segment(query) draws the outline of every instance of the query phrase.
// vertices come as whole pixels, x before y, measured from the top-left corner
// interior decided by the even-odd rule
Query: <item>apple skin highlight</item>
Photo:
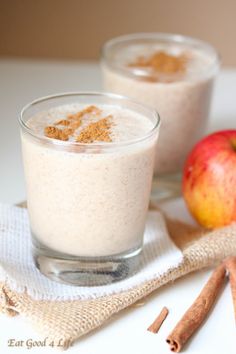
[[[236,130],[226,130],[214,133],[206,137],[197,143],[187,158],[184,169],[182,186],[184,198],[189,209],[194,218],[203,226],[207,228],[215,228],[227,225],[236,220]]]

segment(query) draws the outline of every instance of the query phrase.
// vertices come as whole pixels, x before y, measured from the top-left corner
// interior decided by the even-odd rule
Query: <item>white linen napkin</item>
[[[80,287],[67,285],[55,282],[41,274],[34,264],[31,252],[31,239],[29,227],[28,213],[26,209],[9,205],[0,204],[0,281],[8,284],[11,289],[20,292],[26,291],[33,298],[39,300],[59,300],[90,299],[121,292],[142,284],[145,281],[154,279],[168,271],[171,268],[177,267],[183,260],[183,256],[181,252],[171,240],[168,234],[163,216],[158,211],[150,211],[148,214],[144,238],[144,244],[139,271],[131,277],[109,285],[90,287]]]

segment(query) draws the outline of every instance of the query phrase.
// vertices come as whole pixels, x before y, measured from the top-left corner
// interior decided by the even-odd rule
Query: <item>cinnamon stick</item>
[[[147,330],[153,333],[157,333],[162,325],[164,321],[169,313],[168,309],[165,307],[164,306],[160,313],[154,321],[148,328]]]
[[[217,267],[206,284],[197,298],[192,305],[186,312],[182,318],[168,337],[166,341],[170,346],[170,350],[174,352],[180,352],[183,346],[199,327],[206,317],[213,305],[224,283],[226,272],[224,264]]]
[[[229,277],[231,289],[233,301],[235,316],[235,322],[236,320],[236,257],[228,257],[225,262],[226,268],[229,274]]]

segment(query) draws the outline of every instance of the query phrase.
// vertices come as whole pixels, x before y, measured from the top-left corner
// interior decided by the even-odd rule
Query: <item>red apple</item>
[[[202,226],[209,228],[214,228],[227,225],[236,220],[236,130],[226,130],[214,133],[206,137],[196,144],[196,145],[190,153],[185,163],[183,178],[183,196],[191,213]]]

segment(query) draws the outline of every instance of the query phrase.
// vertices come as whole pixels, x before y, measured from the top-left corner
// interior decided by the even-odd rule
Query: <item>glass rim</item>
[[[77,91],[79,92],[73,91],[75,92],[68,92],[58,93],[41,97],[34,100],[25,105],[21,110],[18,119],[21,128],[26,132],[33,137],[45,142],[51,146],[78,147],[86,147],[86,149],[99,148],[110,149],[116,147],[117,148],[136,144],[140,142],[144,141],[152,136],[159,128],[161,123],[161,119],[159,114],[156,110],[137,101],[125,96],[112,93],[92,91]],[[25,123],[23,118],[28,109],[29,109],[35,105],[48,101],[52,99],[63,98],[71,96],[87,96],[85,97],[94,96],[99,97],[110,98],[122,102],[126,101],[131,103],[147,111],[147,114],[152,115],[155,119],[153,126],[149,131],[140,137],[132,139],[126,141],[110,142],[104,142],[84,143],[73,141],[64,141],[52,138],[50,138],[35,132]]]
[[[181,44],[185,43],[191,46],[197,46],[208,53],[213,56],[213,62],[206,67],[201,70],[199,70],[199,74],[209,73],[209,67],[214,73],[219,70],[221,63],[221,57],[219,53],[214,46],[207,42],[197,38],[180,34],[175,33],[155,32],[139,32],[135,33],[132,33],[112,38],[104,43],[101,49],[101,59],[102,63],[104,62],[107,66],[120,73],[127,76],[128,75],[132,77],[138,77],[138,75],[128,70],[126,70],[116,64],[110,62],[107,56],[108,51],[112,48],[119,44],[127,42],[128,43],[136,40],[140,40],[151,39],[159,41],[163,40],[171,42],[175,44]],[[155,82],[159,84],[161,82]]]

